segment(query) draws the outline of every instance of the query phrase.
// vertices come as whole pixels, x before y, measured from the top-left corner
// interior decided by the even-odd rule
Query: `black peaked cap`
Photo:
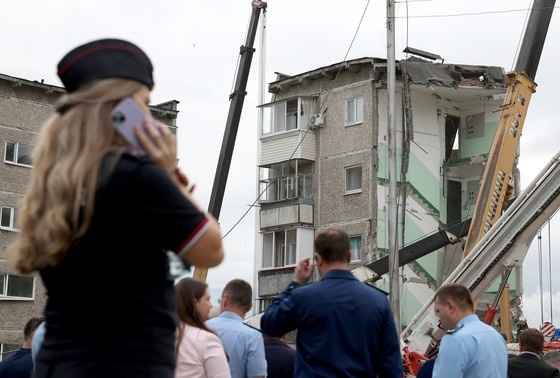
[[[151,89],[154,83],[152,74],[153,68],[149,58],[139,47],[130,42],[118,39],[101,39],[84,44],[75,48],[65,55],[57,65],[57,73],[68,93],[76,91],[87,84],[100,79],[113,78],[123,78],[137,81],[146,85]]]

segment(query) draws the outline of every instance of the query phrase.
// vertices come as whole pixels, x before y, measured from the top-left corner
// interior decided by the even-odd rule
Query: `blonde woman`
[[[224,259],[218,223],[194,201],[182,175],[176,169],[176,139],[162,123],[154,123],[148,108],[149,96],[154,84],[150,59],[138,46],[124,40],[102,39],[79,46],[64,56],[58,65],[58,74],[68,93],[62,97],[58,110],[42,128],[32,155],[33,172],[18,219],[20,232],[9,249],[12,265],[23,274],[39,271],[48,292],[48,301],[45,308],[46,328],[44,339],[35,362],[34,378],[53,377],[146,377],[169,378],[174,376],[175,360],[174,351],[176,311],[173,282],[169,276],[168,250],[178,255],[188,264],[204,267],[214,267]],[[116,130],[112,110],[125,98],[132,99],[134,108],[144,113],[145,125],[132,125],[142,148],[137,148]]]
[[[225,350],[218,336],[203,324],[208,319],[212,307],[208,286],[205,282],[188,277],[179,281],[176,285],[177,306],[180,322],[177,328],[177,340],[176,353],[177,363],[175,373],[175,378],[227,378],[231,377]]]

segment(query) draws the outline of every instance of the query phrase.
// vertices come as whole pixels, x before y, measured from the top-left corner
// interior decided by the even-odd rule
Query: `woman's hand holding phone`
[[[187,177],[177,165],[177,143],[176,138],[165,125],[159,122],[153,120],[151,121],[146,121],[144,127],[135,127],[135,133],[143,148],[152,159],[161,167],[172,175],[172,177],[180,187],[184,188],[186,193],[190,195],[194,192],[195,185],[190,183]]]
[[[147,113],[137,104],[133,98],[127,97],[119,102],[112,111],[112,115],[115,126],[117,130],[128,142],[133,148],[146,152],[161,168],[170,173],[177,185],[182,188],[186,195],[190,197],[194,190],[194,185],[189,185],[189,181],[185,174],[177,167],[177,142],[175,137],[164,124],[153,119],[151,114]]]
[[[171,171],[176,167],[177,159],[177,152],[176,139],[166,126],[161,123],[154,120],[148,110],[144,110],[136,101],[133,97],[126,97],[119,102],[113,109],[111,113],[115,128],[130,145],[135,149],[144,151],[155,160],[157,164],[167,171]]]
[[[177,143],[176,138],[169,130],[166,126],[159,122],[146,120],[143,127],[135,126],[134,130],[135,134],[144,150],[158,165],[168,172],[172,172],[177,167]]]

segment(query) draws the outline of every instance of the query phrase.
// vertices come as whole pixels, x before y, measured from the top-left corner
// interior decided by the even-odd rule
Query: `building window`
[[[361,236],[354,236],[350,237],[350,243],[351,261],[361,260]]]
[[[296,261],[296,243],[288,243],[286,244],[280,244],[280,246],[281,266],[294,265]]]
[[[363,106],[363,97],[353,99],[346,101],[346,118],[345,125],[350,125],[359,123],[363,122],[363,113],[364,115]]]
[[[299,118],[298,113],[298,99],[293,99],[274,104],[272,109],[273,119],[273,132],[282,132],[297,129],[298,127],[298,122]]]
[[[262,268],[271,268],[295,265],[297,260],[297,234],[296,229],[291,229],[274,232],[263,233],[263,249]]]
[[[0,361],[1,361],[9,357],[17,351],[22,345],[20,344],[13,344],[3,343],[1,344],[0,345]]]
[[[298,196],[301,198],[306,198],[311,199],[312,197],[313,192],[312,194],[313,186],[312,188],[313,180],[313,176],[310,174],[302,174],[298,175]]]
[[[302,198],[311,199],[313,196],[313,174],[300,174],[296,175],[287,176],[276,178],[263,178],[260,182],[261,201],[268,202],[278,201],[296,198]]]
[[[296,196],[295,185],[295,176],[287,176],[289,177],[284,177],[279,179],[279,194],[280,192],[279,200],[284,200],[290,198],[295,198]]]
[[[17,275],[13,274],[0,274],[0,299],[25,299],[23,298],[33,299],[34,295],[34,277],[30,276]]]
[[[362,166],[355,166],[351,167],[345,169],[346,176],[345,179],[346,183],[345,184],[345,193],[356,193],[361,192],[362,186]]]
[[[33,146],[27,144],[16,142],[11,142],[7,141],[6,144],[4,162],[31,167],[31,160],[30,156],[33,149]]]
[[[261,135],[266,135],[272,133],[280,133],[298,129],[302,130],[307,129],[310,125],[311,116],[315,113],[316,97],[298,97],[264,105],[262,107],[263,113]]]
[[[272,298],[260,298],[259,301],[259,309],[258,307],[259,312],[262,312],[266,310],[266,308],[270,306],[274,298],[274,297]]]
[[[16,208],[12,207],[1,207],[0,210],[0,228],[3,229],[12,230],[16,230]]]

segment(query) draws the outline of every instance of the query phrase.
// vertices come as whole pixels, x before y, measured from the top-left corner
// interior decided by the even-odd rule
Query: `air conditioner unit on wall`
[[[324,125],[324,113],[317,113],[319,114],[312,115],[310,124],[312,128],[325,126]]]

